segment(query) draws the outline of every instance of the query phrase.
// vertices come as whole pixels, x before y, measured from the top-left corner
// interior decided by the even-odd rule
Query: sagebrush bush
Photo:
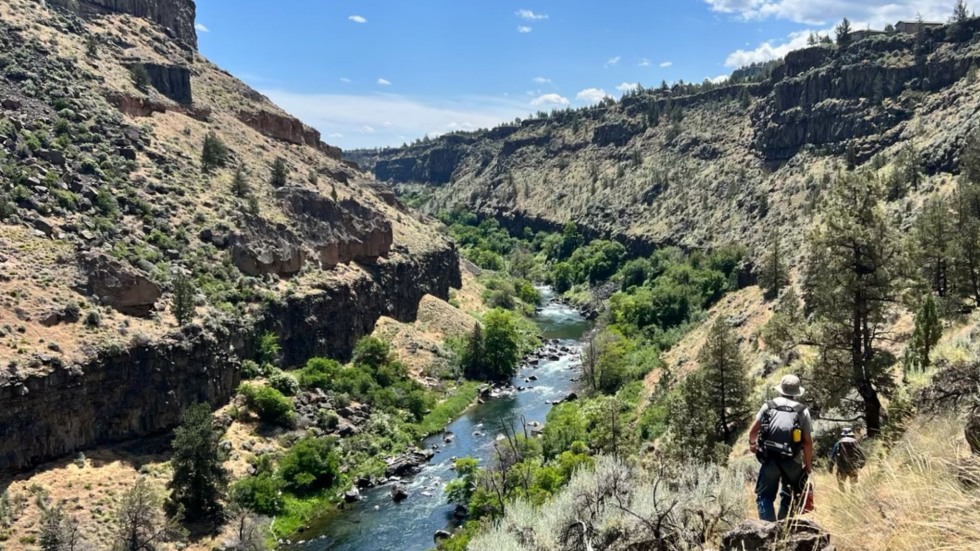
[[[295,376],[280,370],[277,370],[270,375],[269,380],[269,385],[286,396],[293,396],[297,394],[300,389],[300,385]]]

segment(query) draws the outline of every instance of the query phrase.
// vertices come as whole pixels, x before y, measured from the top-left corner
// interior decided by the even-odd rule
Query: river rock
[[[356,486],[344,493],[344,502],[351,503],[359,501],[361,498],[360,492]]]
[[[395,484],[392,488],[390,492],[391,497],[393,501],[398,502],[402,501],[408,497],[407,490],[400,484]]]
[[[440,542],[447,539],[451,538],[452,534],[445,530],[438,530],[434,532],[433,538],[434,542],[438,544]]]
[[[385,475],[390,478],[404,476],[416,472],[434,456],[434,452],[430,449],[421,450],[416,448],[405,453],[388,460]]]

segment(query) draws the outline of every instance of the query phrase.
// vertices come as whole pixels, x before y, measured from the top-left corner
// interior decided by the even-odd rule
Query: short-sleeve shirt
[[[802,411],[800,415],[800,425],[801,431],[805,434],[812,434],[812,419],[808,408]],[[773,399],[777,406],[787,406],[792,407],[799,403],[801,403],[790,398],[780,396]],[[756,420],[761,422],[765,412],[769,409],[768,402],[763,404],[756,416]]]

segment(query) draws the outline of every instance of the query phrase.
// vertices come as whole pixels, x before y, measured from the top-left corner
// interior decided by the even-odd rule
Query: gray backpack
[[[795,431],[801,431],[800,416],[807,406],[799,403],[792,405],[778,405],[773,399],[766,403],[768,407],[761,421],[761,429],[758,446],[760,455],[764,458],[793,458],[799,453],[802,447],[802,432],[796,441],[793,436]]]

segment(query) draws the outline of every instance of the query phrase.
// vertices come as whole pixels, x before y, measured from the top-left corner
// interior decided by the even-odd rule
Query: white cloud
[[[663,68],[667,68],[672,66],[673,65],[672,61],[665,61],[661,63],[660,62],[659,67]]]
[[[353,94],[303,94],[263,87],[260,92],[295,116],[321,131],[324,135],[339,134],[343,136],[329,136],[340,146],[346,149],[362,147],[395,146],[425,135],[438,135],[454,130],[492,127],[519,117],[525,118],[532,109],[528,104],[529,99],[494,96],[461,96],[451,100],[442,98],[419,98],[390,94],[357,95]],[[363,132],[365,125],[374,130],[370,135]],[[387,121],[391,126],[384,126]]]
[[[202,23],[196,23],[194,27],[199,32],[206,33],[210,32],[208,28]]]
[[[730,77],[730,75],[726,74],[711,78],[707,78],[708,80],[714,84],[720,84],[724,83],[728,81]]]
[[[566,98],[556,93],[547,93],[549,94],[544,94],[537,97],[530,102],[531,105],[536,107],[547,106],[566,106],[570,105],[570,101]]]
[[[375,129],[369,125],[363,125],[361,128],[361,132],[364,134],[371,134],[375,133]]]
[[[576,95],[576,98],[581,101],[589,103],[597,103],[608,97],[612,97],[602,89],[596,88],[589,88],[581,91]]]
[[[638,66],[645,67],[647,67],[651,65],[651,61],[647,58],[643,58],[638,62]]]
[[[378,85],[385,86],[389,86],[393,83],[383,78],[378,78],[376,82],[377,82]]]
[[[328,135],[327,137],[330,138],[336,139],[340,139],[344,138],[344,134],[335,132]]]
[[[517,28],[517,32],[522,33],[528,33],[532,32],[533,28],[529,26],[518,26]]]
[[[343,83],[350,83],[351,81],[352,80],[346,77],[341,77],[339,80]]]
[[[547,14],[538,14],[530,10],[525,9],[521,9],[514,13],[521,18],[527,20],[542,20],[550,18]]]
[[[552,82],[551,79],[539,76],[532,79],[534,83],[541,85],[545,84],[549,84]]]
[[[639,87],[639,83],[631,83],[623,82],[615,88],[623,93],[628,92],[635,91]]]
[[[787,40],[780,43],[773,41],[764,42],[752,50],[739,49],[732,53],[726,58],[725,65],[729,67],[736,68],[756,63],[768,61],[784,57],[788,52],[806,47],[810,31],[798,31],[790,34]]]
[[[606,62],[606,67],[618,65],[618,64],[621,60],[621,56],[616,56],[609,58]]]
[[[367,23],[367,19],[365,17],[358,15],[352,15],[348,17],[348,21],[349,20],[356,23],[361,24]]]
[[[847,17],[856,23],[854,28],[864,28],[869,25],[873,28],[881,28],[888,23],[894,23],[900,19],[913,20],[920,13],[925,20],[945,21],[950,15],[952,10],[952,2],[948,0],[864,0],[857,2],[850,0],[704,0],[713,11],[732,14],[744,20],[782,19],[809,25],[827,25]]]

